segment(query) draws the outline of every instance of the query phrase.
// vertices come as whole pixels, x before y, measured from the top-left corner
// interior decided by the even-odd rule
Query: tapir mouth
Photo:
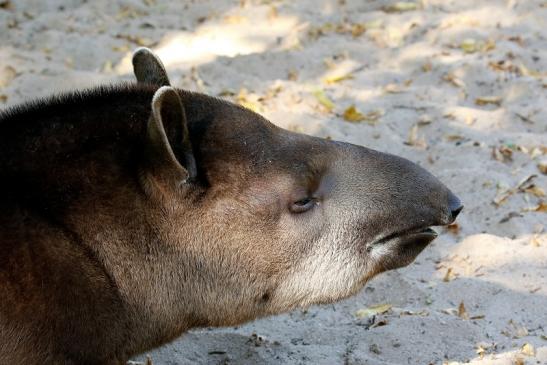
[[[384,271],[387,270],[395,269],[406,266],[412,262],[439,234],[429,227],[419,227],[421,228],[416,228],[395,232],[379,240],[375,244],[375,246],[388,245],[390,246],[390,254],[383,260],[381,265]]]
[[[411,246],[417,248],[424,248],[438,236],[437,232],[430,228],[431,227],[427,227],[412,231],[408,231],[396,236],[400,242],[401,245],[407,246]]]
[[[414,243],[425,246],[435,239],[439,235],[434,230],[429,227],[421,227],[419,228],[407,229],[407,230],[395,232],[384,237],[377,241],[377,245],[381,244],[397,239],[401,244],[408,245]]]

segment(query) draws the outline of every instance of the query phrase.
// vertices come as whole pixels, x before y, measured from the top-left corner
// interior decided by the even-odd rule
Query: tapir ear
[[[183,105],[177,91],[169,86],[163,86],[155,92],[152,102],[152,110],[147,129],[147,147],[146,154],[148,165],[153,170],[153,174],[158,175],[161,179],[177,185],[195,180],[196,174],[196,166],[189,137],[186,117]]]
[[[138,83],[149,84],[157,86],[169,86],[170,82],[168,78],[167,73],[163,64],[159,58],[149,49],[144,47],[141,47],[136,50],[133,55],[132,62],[135,76],[136,76]]]

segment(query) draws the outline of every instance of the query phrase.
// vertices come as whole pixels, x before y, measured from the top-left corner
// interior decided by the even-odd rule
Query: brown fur
[[[4,112],[0,117],[0,299],[0,364],[122,364],[131,356],[174,339],[192,327],[232,325],[299,306],[332,301],[351,295],[376,273],[409,263],[425,246],[396,245],[387,257],[371,254],[376,237],[454,220],[446,210],[455,198],[439,181],[409,161],[358,147],[283,131],[247,109],[204,95],[176,90],[183,106],[180,114],[175,97],[166,90],[159,128],[165,128],[168,144],[155,137],[150,107],[158,86],[145,84],[105,87],[31,103]],[[330,270],[321,257],[331,257],[334,266],[348,269],[330,291],[328,278],[318,272],[315,290],[300,286],[301,270]],[[321,205],[313,211],[294,215],[286,207],[312,193],[321,197]],[[343,263],[343,257],[355,257],[355,262]],[[174,159],[164,152],[166,147],[172,148]],[[190,176],[195,161],[196,176]]]

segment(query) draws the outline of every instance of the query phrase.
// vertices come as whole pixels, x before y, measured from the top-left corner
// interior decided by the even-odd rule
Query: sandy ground
[[[359,295],[338,304],[311,308],[253,322],[237,328],[195,330],[175,342],[149,354],[156,364],[453,364],[547,364],[547,245],[545,203],[547,138],[547,1],[428,0],[397,5],[395,1],[335,0],[274,1],[168,1],[0,0],[0,108],[60,91],[131,79],[130,52],[139,45],[152,47],[162,57],[176,86],[222,96],[254,108],[280,126],[314,135],[346,141],[405,156],[432,171],[462,198],[466,208],[452,229],[441,231],[441,235],[410,267],[376,277]],[[371,316],[360,310],[381,304],[391,304],[390,310]]]

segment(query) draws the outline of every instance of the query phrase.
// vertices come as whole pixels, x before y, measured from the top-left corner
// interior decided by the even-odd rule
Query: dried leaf
[[[418,123],[419,126],[423,126],[428,125],[432,123],[432,119],[430,115],[424,114],[419,118]]]
[[[491,104],[498,106],[500,106],[503,99],[499,96],[485,96],[483,97],[479,97],[475,99],[475,104],[482,106],[486,105]]]
[[[324,78],[323,81],[327,84],[332,84],[340,82],[346,80],[353,79],[354,77],[351,73],[347,73],[345,74],[341,74],[335,75],[337,74]]]
[[[542,160],[538,162],[537,167],[540,171],[543,174],[547,174],[547,160]]]
[[[407,141],[403,142],[407,145],[413,146],[424,149],[427,147],[427,142],[426,144],[424,137],[420,138],[418,135],[419,124],[415,124],[409,131]]]
[[[456,134],[448,134],[443,137],[448,141],[453,141],[451,142],[457,141],[461,141],[465,139],[463,136]]]
[[[448,268],[446,272],[444,277],[443,278],[443,282],[448,282],[452,280],[453,279],[452,270],[453,270],[452,268]]]
[[[296,81],[298,78],[298,72],[296,70],[292,69],[288,71],[288,75],[287,76],[288,80],[292,81]]]
[[[385,304],[380,304],[372,306],[362,309],[359,310],[355,313],[356,317],[361,318],[370,317],[375,315],[382,314],[388,311],[392,308],[392,304],[383,303]]]
[[[353,37],[358,37],[364,33],[366,31],[367,27],[365,25],[358,23],[354,23],[356,24],[352,24],[351,29],[351,33]]]
[[[524,189],[524,192],[529,193],[537,197],[543,197],[546,195],[544,190],[541,188],[535,185],[532,185]]]
[[[404,1],[400,1],[391,5],[385,6],[384,9],[385,12],[400,12],[413,11],[418,9],[418,4],[414,2]]]
[[[460,44],[460,48],[466,53],[473,53],[479,50],[479,46],[477,41],[476,40],[471,38],[468,38],[463,40]]]
[[[513,150],[504,145],[501,146],[492,148],[492,158],[501,162],[507,163],[513,161],[512,157],[513,153]]]
[[[324,90],[319,89],[314,91],[313,90],[313,94],[319,103],[329,112],[330,112],[334,109],[335,105],[326,95],[324,91]]]
[[[540,212],[546,213],[547,211],[547,203],[543,201],[540,201],[538,205],[530,208],[523,209],[523,211],[527,211]]]
[[[0,88],[3,88],[9,85],[15,78],[17,74],[15,69],[11,66],[4,66],[0,72]]]
[[[365,114],[358,111],[355,105],[350,105],[344,112],[343,116],[345,121],[352,122],[361,122],[365,121],[371,124],[375,124],[382,115],[384,115],[384,111],[380,109],[373,110]]]
[[[443,80],[451,83],[455,86],[460,88],[464,88],[465,87],[465,83],[460,79],[455,76],[455,75],[451,73],[448,73],[443,76]]]
[[[467,320],[469,319],[469,315],[468,315],[463,301],[461,301],[458,307],[458,317],[462,318],[463,319]]]
[[[533,346],[534,345],[528,344],[530,343],[525,343],[521,348],[520,350],[523,355],[530,356],[535,356],[535,350]]]
[[[352,105],[346,109],[343,114],[344,121],[345,120],[351,122],[358,122],[366,120],[365,116],[356,109],[355,105]]]

